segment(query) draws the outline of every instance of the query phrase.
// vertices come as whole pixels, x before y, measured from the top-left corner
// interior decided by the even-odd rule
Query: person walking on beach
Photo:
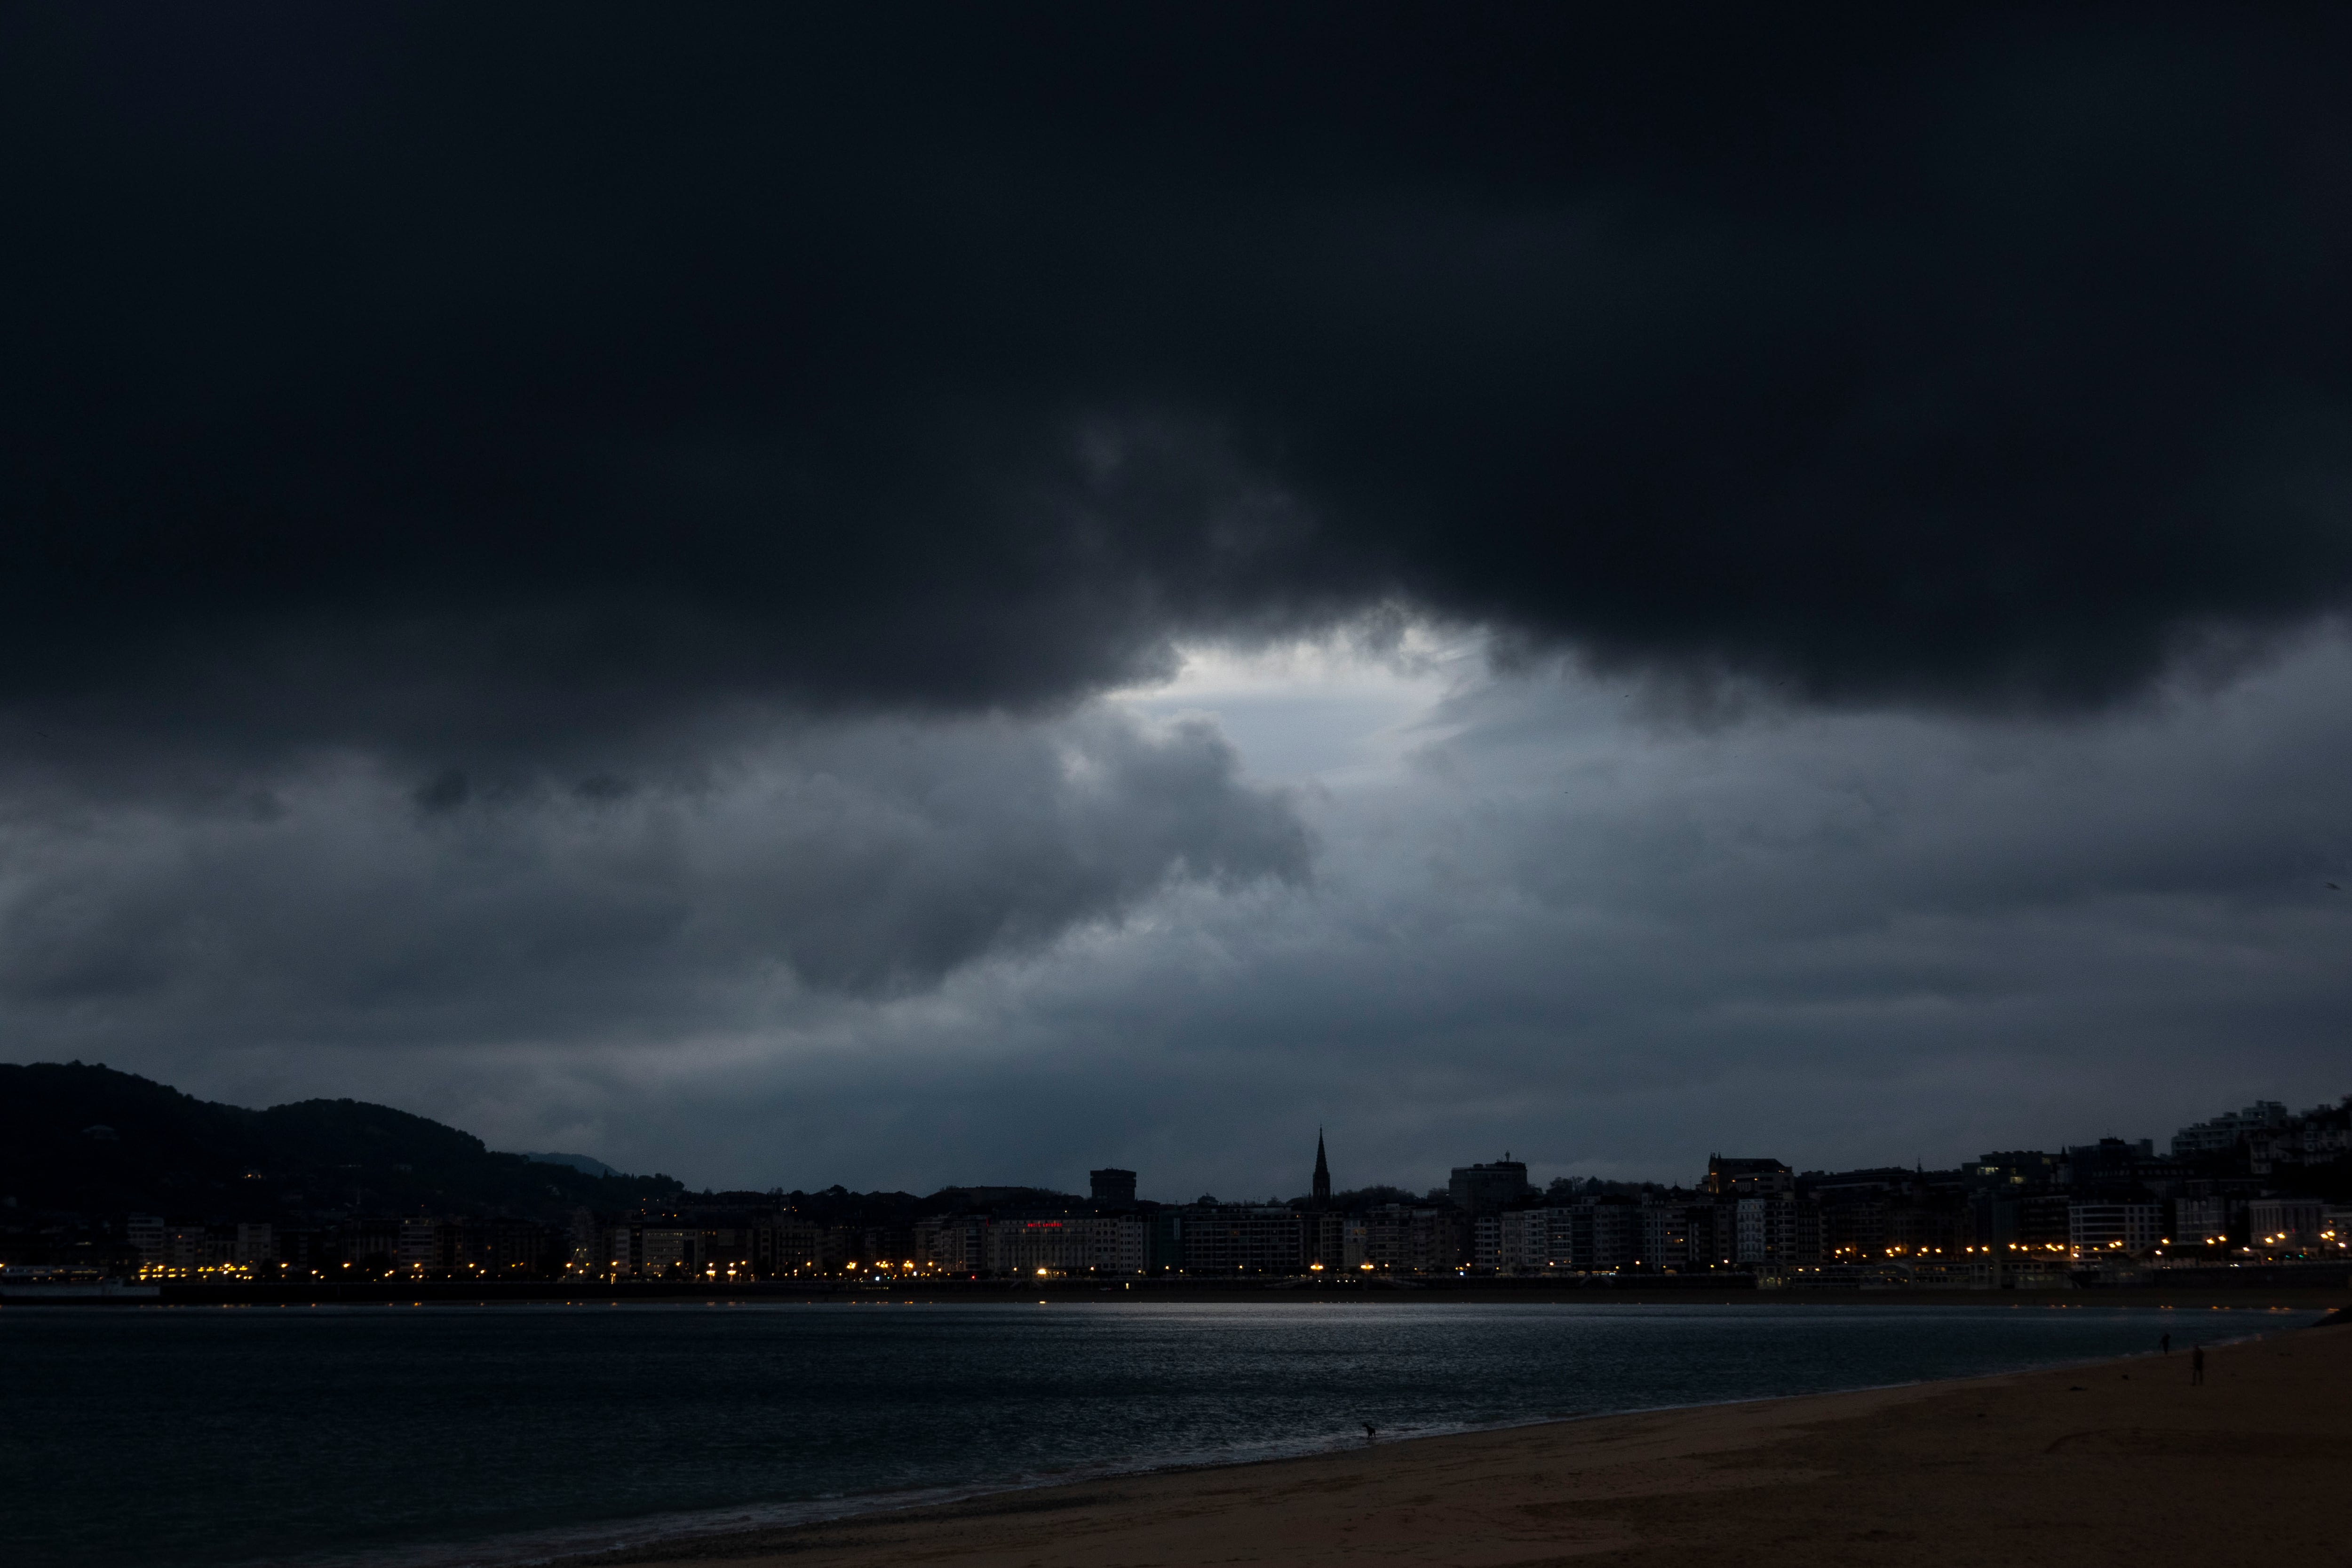
[[[2168,1332],[2160,1336],[2160,1349],[2163,1354],[2168,1356],[2170,1352],[2170,1337]]]
[[[2201,1345],[2192,1346],[2191,1358],[2192,1385],[2200,1385],[2204,1380],[2204,1352]]]

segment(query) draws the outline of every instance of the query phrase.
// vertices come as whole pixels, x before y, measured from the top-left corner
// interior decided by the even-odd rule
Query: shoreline
[[[723,1562],[866,1568],[916,1559],[954,1565],[1359,1561],[1359,1553],[1405,1562],[1533,1563],[1644,1550],[1660,1542],[1611,1535],[1551,1541],[1552,1553],[1523,1554],[1528,1528],[1509,1516],[1480,1536],[1441,1531],[1424,1551],[1348,1543],[1379,1521],[1330,1503],[1364,1482],[1332,1471],[1381,1471],[1389,1483],[1439,1488],[1406,1500],[1406,1509],[1445,1513],[1442,1489],[1466,1466],[1522,1464],[1580,1449],[1589,1470],[1622,1470],[1663,1444],[1675,1466],[1652,1490],[1606,1476],[1597,1496],[1568,1492],[1505,1505],[1520,1510],[1596,1509],[1644,1498],[1713,1496],[1728,1489],[1700,1473],[1792,1435],[1885,1423],[1900,1412],[1996,1394],[2031,1404],[2130,1382],[2132,1369],[2164,1368],[2178,1382],[2190,1363],[2186,1347],[2168,1357],[2156,1351],[2033,1369],[1808,1394],[1546,1417],[1248,1458],[1164,1463],[894,1501],[878,1497],[824,1517],[731,1529],[678,1529],[600,1551],[577,1551],[530,1559],[549,1568],[598,1568]],[[2217,1375],[2226,1360],[2242,1368],[2275,1343],[2329,1342],[2324,1384],[2341,1434],[2322,1433],[2315,1451],[2327,1467],[2352,1458],[2352,1425],[2335,1415],[2352,1389],[2352,1310],[2338,1304],[2310,1339],[2259,1331],[2201,1342]],[[1228,1552],[1239,1538],[1303,1535],[1275,1552]],[[1680,1561],[1689,1549],[1745,1549],[1745,1529],[1738,1541],[1682,1542],[1659,1561]],[[2137,1568],[2174,1561],[2139,1539],[2127,1555]],[[973,1540],[983,1521],[1016,1521],[1005,1539]],[[2123,1305],[2099,1301],[1983,1301],[1984,1306]],[[2237,1561],[2207,1546],[2182,1563]],[[2266,1301],[2231,1303],[2242,1310],[2310,1310]],[[2246,1458],[2273,1461],[2273,1443],[2252,1442]],[[2150,1370],[2142,1389],[2162,1383],[2165,1373]],[[1822,1304],[1862,1305],[1849,1294]]]
[[[1139,1288],[1042,1285],[810,1289],[765,1286],[723,1289],[669,1285],[590,1289],[552,1286],[497,1289],[450,1283],[321,1289],[266,1286],[168,1289],[155,1300],[6,1300],[0,1310],[33,1308],[111,1310],[206,1307],[716,1305],[1253,1305],[1293,1307],[1500,1305],[1771,1307],[1776,1306],[2088,1307],[2189,1310],[2331,1310],[2352,1299],[2352,1268],[2331,1268],[2324,1280],[2279,1284],[2217,1285],[2203,1281],[2045,1290],[1883,1289],[1757,1289],[1750,1288],[1571,1287],[1541,1280],[1517,1285],[1490,1281],[1437,1282],[1412,1289],[1297,1289],[1153,1283]]]

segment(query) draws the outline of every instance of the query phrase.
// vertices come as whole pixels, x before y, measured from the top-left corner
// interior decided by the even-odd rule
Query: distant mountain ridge
[[[627,1176],[585,1156],[539,1156],[493,1152],[472,1134],[394,1108],[350,1100],[312,1100],[256,1110],[202,1100],[141,1076],[78,1062],[0,1065],[0,1201],[11,1201],[19,1219],[42,1211],[93,1215],[151,1211],[169,1218],[287,1219],[326,1213],[449,1213],[554,1218],[576,1207],[621,1208],[684,1190],[667,1175]]]
[[[524,1152],[520,1157],[530,1162],[567,1166],[594,1176],[622,1176],[624,1173],[595,1158],[584,1154],[551,1152]]]

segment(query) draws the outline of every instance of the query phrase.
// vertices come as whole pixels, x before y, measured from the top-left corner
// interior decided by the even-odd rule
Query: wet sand
[[[2068,1370],[1578,1421],[1394,1443],[1272,1463],[1142,1476],[789,1529],[706,1538],[581,1562],[774,1563],[797,1568],[936,1564],[964,1568],[1171,1568],[1237,1563],[1578,1564],[1661,1567],[1727,1557],[1748,1568],[1854,1563],[2214,1565],[2352,1561],[2344,1488],[2352,1478],[2352,1326],[2328,1326],[2207,1351],[2206,1384],[2194,1387],[2186,1350]],[[2180,1345],[2198,1324],[2173,1324]]]

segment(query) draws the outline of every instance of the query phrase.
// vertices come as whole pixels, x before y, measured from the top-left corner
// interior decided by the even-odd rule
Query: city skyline
[[[335,1138],[362,1143],[383,1133],[362,1131],[366,1121],[423,1130],[449,1148],[468,1147],[494,1160],[524,1160],[626,1182],[658,1181],[684,1192],[782,1194],[845,1191],[853,1195],[924,1196],[953,1192],[1033,1192],[1075,1198],[1083,1191],[1163,1206],[1202,1202],[1320,1205],[1377,1193],[1446,1198],[1462,1207],[1465,1173],[1503,1172],[1530,1193],[1559,1186],[1687,1189],[1702,1184],[1687,1173],[1752,1162],[1809,1178],[1837,1169],[1953,1173],[1985,1161],[2037,1151],[2056,1161],[2094,1147],[2137,1147],[2158,1158],[2193,1158],[2230,1150],[2250,1133],[2309,1118],[2337,1119],[2352,1096],[2321,1097],[2313,1104],[2266,1100],[2220,1109],[2160,1135],[2118,1136],[2114,1131],[2037,1143],[2012,1136],[1933,1166],[1924,1160],[1843,1166],[1807,1160],[1804,1150],[1781,1148],[1761,1160],[1717,1150],[1675,1156],[1667,1176],[1624,1178],[1588,1169],[1550,1168],[1503,1150],[1497,1161],[1455,1163],[1459,1151],[1430,1151],[1427,1169],[1445,1171],[1447,1182],[1416,1183],[1411,1172],[1355,1170],[1342,1163],[1343,1182],[1328,1163],[1329,1128],[1316,1127],[1313,1154],[1265,1188],[1215,1183],[1228,1190],[1181,1196],[1181,1177],[1120,1165],[1089,1167],[1081,1182],[1066,1172],[1016,1178],[1001,1172],[956,1172],[912,1183],[861,1187],[837,1180],[793,1184],[681,1180],[675,1172],[621,1170],[588,1150],[499,1151],[467,1129],[447,1127],[400,1109],[339,1098],[256,1109],[206,1103],[173,1087],[79,1062],[0,1068],[0,1082],[23,1099],[11,1120],[21,1184],[42,1160],[72,1146],[89,1157],[110,1159],[123,1145],[124,1130],[106,1123],[112,1102],[148,1130],[129,1136],[133,1147],[184,1112],[245,1119],[320,1111],[346,1126]],[[224,1135],[217,1131],[188,1147],[192,1150]],[[20,1200],[0,1193],[11,1208]]]
[[[1256,1276],[1376,1286],[1393,1276],[1674,1288],[1717,1280],[1737,1289],[2041,1290],[2203,1282],[2214,1269],[2323,1270],[2340,1264],[2352,1237],[2352,1096],[2300,1110],[2261,1100],[2176,1130],[2167,1142],[2111,1138],[2052,1150],[1990,1149],[1958,1167],[1802,1170],[1774,1155],[1707,1153],[1703,1178],[1685,1184],[1535,1179],[1512,1157],[1451,1167],[1447,1184],[1424,1192],[1371,1184],[1336,1191],[1319,1129],[1306,1193],[1155,1199],[1124,1166],[1090,1169],[1085,1194],[1045,1187],[951,1184],[930,1192],[693,1191],[666,1174],[627,1176],[574,1152],[492,1152],[473,1136],[383,1107],[321,1100],[255,1111],[210,1104],[103,1068],[55,1064],[0,1070],[7,1135],[0,1168],[0,1259],[13,1291],[218,1290],[326,1287],[378,1291],[429,1281],[544,1289],[568,1279],[774,1289],[795,1280],[870,1288],[919,1279],[956,1287],[1105,1276],[1193,1285]]]

